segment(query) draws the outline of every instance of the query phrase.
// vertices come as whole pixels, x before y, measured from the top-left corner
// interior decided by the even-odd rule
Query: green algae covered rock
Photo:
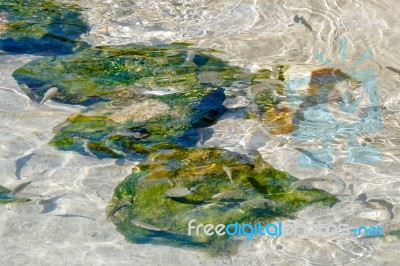
[[[4,187],[0,186],[0,204],[15,203],[21,203],[29,201],[29,199],[25,198],[16,197],[10,194],[11,190],[8,189]]]
[[[133,174],[127,177],[116,189],[108,210],[109,217],[116,224],[118,229],[127,239],[136,243],[153,243],[180,246],[196,247],[204,250],[212,254],[225,254],[235,252],[235,242],[225,236],[188,235],[188,222],[196,218],[196,224],[205,224],[254,223],[261,222],[266,223],[291,216],[302,207],[315,203],[330,205],[336,202],[336,198],[325,192],[309,187],[297,187],[290,185],[298,179],[286,173],[273,168],[259,159],[251,159],[244,156],[221,149],[178,148],[176,149],[160,149],[137,167]],[[188,190],[182,198],[172,194],[184,189]]]
[[[101,158],[105,157],[141,159],[161,147],[173,147],[177,144],[193,147],[197,140],[197,128],[209,126],[225,111],[223,104],[225,97],[224,88],[232,83],[249,82],[249,78],[243,78],[238,68],[230,66],[201,50],[194,50],[179,44],[173,44],[153,47],[133,45],[114,47],[102,47],[92,48],[66,56],[42,58],[31,62],[15,71],[13,75],[33,100],[41,101],[50,88],[56,87],[57,91],[51,99],[71,104],[81,104],[90,106],[83,112],[71,118],[65,123],[55,129],[56,136],[51,143],[60,149],[71,150]]]
[[[61,5],[54,1],[40,0],[0,0],[0,50],[16,53],[51,54],[67,54],[72,52],[78,48],[88,47],[88,45],[79,41],[80,36],[89,31],[89,27],[81,17],[81,10],[77,5],[65,4]]]
[[[154,47],[134,45],[111,47],[101,47],[86,49],[68,56],[56,57],[47,57],[32,61],[14,72],[13,77],[21,84],[27,85],[33,94],[41,98],[50,87],[57,87],[59,92],[52,97],[52,99],[72,104],[84,104],[88,105],[98,102],[134,98],[144,93],[162,94],[191,91],[197,92],[207,86],[211,87],[226,86],[234,79],[234,74],[239,72],[238,68],[229,66],[219,59],[210,55],[206,55],[204,51],[193,51],[182,45],[173,44]],[[203,73],[214,73],[217,78],[205,78]]]
[[[192,146],[196,143],[198,138],[196,128],[208,126],[224,112],[223,102],[225,97],[222,89],[215,89],[207,88],[194,94],[193,91],[161,96],[144,96],[137,100],[131,100],[128,105],[124,104],[110,108],[105,108],[94,113],[84,113],[70,117],[65,123],[54,129],[56,135],[50,143],[61,150],[71,150],[101,158],[124,158],[138,160],[142,160],[151,153],[161,148],[173,147],[177,145]]]
[[[94,47],[66,56],[48,57],[35,60],[16,70],[13,75],[30,98],[40,102],[51,87],[58,89],[52,96],[53,100],[74,104],[88,105],[90,107],[77,116],[72,117],[65,123],[55,129],[56,136],[51,143],[62,150],[72,150],[97,157],[142,159],[160,146],[173,146],[177,143],[186,146],[193,146],[198,140],[196,128],[210,126],[224,111],[225,89],[233,85],[236,91],[246,92],[246,88],[250,87],[256,95],[254,101],[260,105],[267,101],[271,107],[279,102],[269,94],[260,98],[260,90],[265,93],[265,87],[270,88],[271,83],[263,84],[272,75],[267,70],[252,74],[244,73],[237,67],[230,66],[221,60],[211,55],[209,50],[193,49],[181,44],[150,46],[135,45]]]

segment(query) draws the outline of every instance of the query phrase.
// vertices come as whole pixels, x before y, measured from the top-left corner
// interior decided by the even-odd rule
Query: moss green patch
[[[261,107],[265,109],[268,109],[274,106],[278,101],[276,96],[274,96],[272,92],[268,91],[264,92],[262,92],[258,94],[254,97],[254,103]]]
[[[80,114],[72,117],[55,129],[55,136],[50,143],[62,150],[73,150],[81,153],[98,157],[118,157],[123,156],[135,159],[142,159],[159,146],[192,146],[198,141],[195,129],[211,125],[224,111],[223,102],[225,98],[224,90],[219,85],[229,86],[233,82],[241,81],[239,69],[226,64],[221,60],[201,50],[190,50],[184,45],[173,44],[152,47],[133,45],[115,47],[109,46],[92,48],[66,56],[42,58],[31,62],[15,71],[13,75],[19,83],[27,86],[28,95],[34,100],[39,101],[50,87],[56,86],[59,90],[51,99],[72,104],[86,104],[90,107]],[[201,83],[198,78],[201,73],[213,73],[217,75],[219,84]],[[139,131],[146,132],[146,137],[137,137]],[[135,106],[151,106],[151,108],[135,108]],[[243,82],[250,82],[247,77]]]
[[[187,236],[187,230],[188,221],[196,218],[196,224],[228,224],[233,222],[250,223],[261,221],[265,222],[291,216],[302,207],[315,203],[330,205],[336,202],[336,198],[325,192],[312,188],[299,190],[289,185],[298,179],[284,172],[277,170],[260,160],[255,161],[248,158],[225,150],[215,149],[166,149],[160,150],[138,166],[136,172],[129,176],[117,187],[109,208],[109,213],[122,200],[127,197],[132,197],[131,205],[115,213],[111,218],[117,226],[118,230],[130,240],[136,243],[152,243],[196,247],[206,251],[211,254],[226,254],[235,250],[235,243],[226,237],[216,236]],[[165,195],[166,191],[177,186],[192,188],[194,192],[182,198],[172,198]],[[159,227],[162,231],[154,231],[135,225],[131,220],[137,220]],[[232,190],[241,191],[230,197],[220,198],[212,196]],[[226,171],[227,167],[232,173],[232,182]]]
[[[51,87],[56,86],[59,90],[53,99],[68,103],[91,104],[101,101],[107,101],[121,99],[121,94],[136,96],[133,91],[140,93],[157,90],[184,92],[189,90],[200,93],[206,87],[198,82],[198,75],[203,72],[211,72],[220,73],[220,86],[227,86],[233,78],[234,73],[239,73],[239,69],[228,65],[218,58],[206,54],[206,51],[193,51],[182,45],[175,44],[152,47],[134,45],[114,47],[109,46],[92,48],[66,56],[54,58],[48,57],[32,61],[14,72],[13,77],[21,84],[26,84],[34,93],[40,97]],[[207,87],[218,87],[207,83]]]
[[[129,104],[136,104],[151,99],[156,99],[161,103],[167,103],[169,109],[144,121],[137,121],[133,119],[142,113],[149,113],[153,110],[136,110],[132,115],[132,119],[126,119],[121,122],[115,121],[120,115],[116,116],[114,108],[104,109],[102,115],[80,114],[69,118],[67,122],[55,129],[56,136],[52,139],[51,144],[62,150],[72,150],[83,154],[87,154],[102,158],[107,157],[115,158],[121,156],[141,161],[147,155],[161,147],[192,146],[196,143],[198,138],[196,128],[208,126],[220,116],[224,110],[223,103],[225,96],[222,89],[205,88],[196,92],[191,91],[161,96],[144,96],[139,99],[130,101]],[[126,111],[128,107],[124,106],[119,110]],[[121,114],[126,115],[126,112]]]
[[[65,4],[58,4],[53,1],[41,0],[0,0],[1,23],[0,32],[0,49],[8,52],[23,53],[62,54],[68,54],[79,48],[87,47],[88,45],[79,41],[79,37],[90,30],[85,21],[81,18],[80,9],[77,5]]]
[[[282,80],[280,81],[284,81],[285,79],[285,73],[289,68],[289,66],[285,65],[280,65],[278,66],[277,67],[277,79]]]

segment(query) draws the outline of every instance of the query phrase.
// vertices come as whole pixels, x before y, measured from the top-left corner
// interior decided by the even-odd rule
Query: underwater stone
[[[284,134],[291,133],[293,129],[292,124],[291,112],[289,108],[285,107],[275,107],[267,110],[262,121],[266,122],[270,127],[269,131],[273,134]]]
[[[42,97],[50,87],[58,87],[58,94],[52,99],[71,104],[80,104],[89,105],[102,101],[119,100],[130,96],[134,98],[149,91],[184,92],[190,91],[197,92],[204,89],[205,85],[200,84],[197,76],[203,72],[212,72],[219,73],[219,78],[221,82],[218,86],[228,86],[234,79],[234,74],[239,73],[239,69],[226,64],[221,60],[210,55],[206,55],[201,51],[197,52],[208,59],[205,64],[197,65],[193,62],[186,62],[187,55],[191,52],[187,47],[180,45],[146,46],[131,45],[127,46],[110,46],[90,48],[70,55],[58,57],[48,57],[35,60],[16,70],[13,75],[20,85],[26,84],[33,94]],[[217,88],[216,85],[206,84],[210,87]]]
[[[128,159],[141,160],[147,155],[161,147],[180,145],[191,146],[197,142],[198,138],[196,128],[208,126],[216,120],[225,110],[222,104],[225,98],[222,89],[213,89],[209,88],[195,93],[191,92],[157,96],[151,95],[145,95],[140,98],[121,103],[121,105],[94,111],[89,108],[87,112],[70,117],[67,122],[59,126],[54,130],[56,135],[50,143],[62,150],[72,150],[84,154],[101,155],[101,159],[108,156],[113,158],[123,156]],[[84,142],[89,140],[89,152],[85,151]],[[103,153],[92,152],[91,146],[97,150],[101,149]]]
[[[167,104],[161,102],[154,99],[150,99],[144,101],[116,111],[109,115],[109,118],[115,122],[122,123],[126,122],[129,120],[135,122],[140,122],[145,121],[168,112],[170,108]]]
[[[311,204],[331,205],[337,202],[336,198],[325,192],[314,188],[305,188],[298,190],[290,185],[298,179],[284,172],[275,169],[260,159],[253,160],[242,155],[220,149],[180,148],[178,149],[160,149],[157,153],[138,165],[136,171],[125,179],[116,189],[112,200],[108,208],[109,213],[116,205],[127,197],[133,197],[130,205],[110,217],[120,231],[129,240],[136,243],[151,243],[184,246],[201,249],[210,254],[226,254],[235,252],[235,241],[224,236],[187,236],[187,228],[189,220],[196,219],[196,224],[227,224],[235,222],[246,223],[274,221],[292,216],[300,209]],[[138,220],[165,230],[158,232],[144,229],[131,223],[133,219]],[[172,190],[177,188],[181,190],[186,189],[187,193],[181,193],[182,197],[172,198],[167,194]],[[231,171],[232,177],[232,182],[224,169],[228,166]],[[228,197],[220,197],[224,194],[233,194]]]
[[[72,55],[42,58],[31,62],[15,71],[13,75],[32,100],[40,102],[51,87],[58,87],[57,93],[52,96],[53,100],[71,104],[89,105],[81,114],[72,117],[65,123],[55,128],[56,135],[51,143],[62,150],[73,150],[85,155],[104,157],[108,155],[113,158],[123,156],[129,159],[140,160],[159,146],[172,147],[176,145],[192,146],[199,140],[195,129],[209,126],[227,110],[223,105],[225,98],[224,90],[221,86],[227,87],[235,81],[241,81],[239,69],[226,64],[221,60],[201,50],[194,51],[184,45],[173,44],[149,47],[136,45],[96,47],[77,52]],[[202,73],[215,73],[219,77],[220,84],[201,84],[197,77]],[[138,130],[146,130],[148,137],[139,139],[129,136]],[[188,56],[194,53],[195,57],[188,61]],[[251,81],[246,77],[245,82]]]

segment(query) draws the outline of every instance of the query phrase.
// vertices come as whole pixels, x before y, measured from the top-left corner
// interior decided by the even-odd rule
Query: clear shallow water
[[[290,64],[289,77],[308,77],[313,69],[323,66],[315,57],[320,51],[337,64],[341,63],[338,41],[344,37],[349,42],[344,70],[352,69],[351,64],[369,48],[374,55],[357,68],[373,68],[377,74],[383,128],[377,132],[358,134],[359,142],[370,142],[381,152],[381,160],[373,165],[348,163],[347,137],[334,137],[332,144],[333,161],[332,168],[314,169],[299,167],[297,161],[301,153],[294,148],[318,148],[318,141],[301,141],[290,135],[271,135],[266,127],[253,120],[240,119],[233,109],[212,126],[211,138],[198,146],[217,146],[244,153],[257,148],[267,162],[300,178],[321,178],[312,185],[337,195],[342,202],[330,209],[308,208],[300,212],[297,219],[304,223],[324,222],[329,221],[355,223],[382,223],[388,228],[398,229],[399,215],[399,125],[400,75],[385,67],[400,69],[398,47],[399,29],[395,27],[399,7],[390,1],[334,1],[330,2],[316,1],[225,1],[161,2],[156,4],[145,1],[80,1],[93,30],[84,39],[93,44],[122,44],[134,42],[149,44],[178,41],[190,42],[199,47],[211,47],[220,51],[217,55],[250,71],[276,64]],[[2,239],[7,243],[0,248],[4,264],[40,263],[45,259],[51,262],[62,260],[81,265],[87,261],[95,263],[145,265],[153,263],[161,265],[193,264],[274,265],[302,265],[307,264],[326,265],[351,263],[355,265],[395,265],[398,258],[399,241],[393,237],[384,240],[377,238],[331,238],[291,238],[257,239],[243,244],[238,255],[231,258],[208,258],[190,251],[149,245],[135,245],[126,243],[111,224],[105,221],[104,209],[114,188],[130,171],[131,166],[116,166],[112,160],[97,160],[72,153],[53,150],[47,144],[52,136],[52,129],[72,114],[78,112],[79,108],[49,102],[42,107],[32,103],[20,90],[11,77],[12,71],[34,57],[1,55],[1,118],[2,122],[1,161],[1,184],[11,187],[17,184],[14,161],[32,152],[36,153],[21,171],[21,179],[35,181],[25,192],[46,196],[66,195],[57,200],[57,206],[45,214],[41,205],[2,206]],[[381,204],[367,205],[355,199],[364,192],[368,199],[382,199],[394,206],[390,210]],[[303,17],[312,29],[293,20],[296,15]],[[57,216],[62,214],[80,215],[95,219]]]

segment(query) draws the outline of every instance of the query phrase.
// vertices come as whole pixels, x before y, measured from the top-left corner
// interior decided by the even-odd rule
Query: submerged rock
[[[142,122],[163,114],[168,112],[170,109],[168,105],[160,101],[149,99],[151,100],[146,100],[142,102],[139,102],[133,105],[115,111],[108,117],[115,122],[122,123],[129,121],[138,122]]]
[[[68,121],[55,129],[56,135],[51,143],[60,149],[77,151],[83,154],[99,157],[125,158],[139,160],[143,159],[150,153],[162,147],[173,147],[177,144],[185,146],[193,146],[198,140],[197,129],[209,126],[226,111],[223,103],[226,99],[223,87],[229,87],[232,82],[245,83],[251,82],[247,75],[244,79],[240,75],[239,68],[227,65],[222,60],[206,54],[207,50],[193,50],[181,44],[172,44],[152,47],[134,45],[91,48],[71,55],[54,58],[47,57],[35,60],[15,71],[13,75],[29,94],[32,100],[37,101],[47,95],[50,88],[57,87],[57,93],[51,96],[53,100],[73,104],[83,104],[89,106],[83,113],[70,117]],[[203,84],[198,80],[199,73],[217,73],[220,84]],[[146,137],[135,137],[139,131],[146,132]]]
[[[58,4],[53,1],[33,0],[0,0],[0,50],[15,53],[44,54],[66,54],[71,53],[78,48],[88,47],[88,45],[79,41],[79,37],[90,30],[87,24],[81,17],[80,9],[77,5],[67,4]]]
[[[235,251],[235,244],[225,236],[188,235],[188,224],[190,220],[196,219],[196,224],[227,224],[235,222],[248,223],[267,222],[290,216],[303,207],[315,203],[330,205],[336,202],[336,198],[325,192],[314,188],[297,189],[290,185],[298,179],[284,172],[275,169],[262,161],[254,160],[235,153],[219,149],[179,148],[177,149],[160,149],[155,156],[138,165],[138,171],[127,177],[116,189],[108,210],[113,210],[120,201],[127,197],[132,197],[131,205],[111,217],[120,232],[126,236],[128,240],[138,243],[152,243],[195,247],[203,249],[212,254],[224,254]],[[150,230],[146,230],[142,227],[132,225],[132,219],[141,221],[159,228],[167,228],[169,232]],[[232,172],[232,182],[225,172],[224,167],[229,167]],[[171,197],[171,191],[179,194],[179,198]],[[228,197],[215,197],[223,194],[233,194]]]
[[[55,87],[59,89],[58,94],[52,99],[72,104],[83,104],[90,105],[96,102],[136,98],[142,94],[148,94],[152,91],[165,92],[188,92],[192,90],[193,96],[199,95],[206,86],[216,88],[220,86],[228,86],[234,78],[234,74],[239,72],[238,68],[227,65],[223,61],[205,53],[207,51],[197,51],[198,55],[207,59],[203,64],[199,65],[195,62],[185,63],[187,55],[192,51],[185,46],[177,44],[157,46],[144,46],[136,45],[93,47],[70,55],[55,58],[47,57],[32,61],[14,72],[13,77],[21,84],[26,84],[36,95],[43,96],[49,88]],[[198,77],[200,73],[210,71],[218,73],[221,83],[217,85],[209,84],[200,84]],[[164,94],[159,92],[155,96]],[[176,97],[175,93],[170,97]]]
[[[289,108],[285,107],[277,107],[275,108],[271,108],[266,111],[262,120],[263,121],[264,121],[270,125],[270,132],[273,134],[282,134],[291,133],[293,129],[292,125],[292,121],[291,112]]]
[[[188,92],[173,96],[169,95],[158,96],[147,95],[138,100],[132,100],[126,108],[118,107],[117,111],[110,109],[106,109],[100,112],[101,115],[91,115],[81,114],[70,117],[67,122],[55,129],[56,135],[50,143],[62,150],[71,150],[86,154],[90,153],[99,158],[109,157],[114,158],[124,157],[128,159],[141,160],[151,153],[161,148],[175,147],[177,145],[192,146],[196,143],[198,138],[196,128],[208,126],[216,120],[224,111],[223,105],[224,95],[222,89],[205,89],[198,93]],[[210,99],[201,96],[210,94]],[[145,108],[152,106],[152,109]]]

